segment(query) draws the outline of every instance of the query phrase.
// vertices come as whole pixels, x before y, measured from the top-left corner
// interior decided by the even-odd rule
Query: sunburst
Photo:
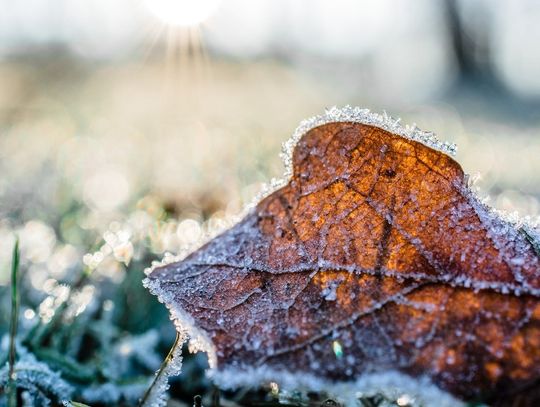
[[[158,43],[164,43],[164,89],[166,93],[172,92],[177,93],[180,89],[184,90],[195,82],[208,80],[210,73],[208,56],[201,35],[201,27],[218,9],[222,0],[140,0],[147,11],[154,17],[154,21],[150,28],[148,36],[148,54],[154,51]]]

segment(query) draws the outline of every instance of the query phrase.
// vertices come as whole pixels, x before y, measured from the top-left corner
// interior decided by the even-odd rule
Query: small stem
[[[177,347],[183,345],[183,340],[181,340],[181,335],[177,331],[175,341],[166,357],[162,363],[151,384],[144,394],[139,403],[139,407],[144,407],[150,395],[153,388],[164,373],[166,368],[173,358],[174,357],[174,353]]]
[[[9,359],[8,360],[9,369],[8,382],[8,391],[7,398],[9,407],[16,407],[17,403],[17,396],[15,370],[16,350],[16,339],[18,319],[19,298],[18,285],[18,273],[20,256],[19,247],[19,241],[17,237],[12,254],[11,277],[11,311],[10,334]]]

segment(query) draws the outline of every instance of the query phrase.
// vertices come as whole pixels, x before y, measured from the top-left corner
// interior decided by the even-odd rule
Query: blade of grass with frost
[[[12,253],[11,276],[11,315],[10,330],[9,365],[9,377],[7,398],[9,407],[16,407],[17,401],[17,394],[15,380],[15,366],[16,352],[15,343],[17,331],[19,300],[18,283],[17,285],[20,254],[19,249],[19,241],[17,237]]]
[[[183,344],[187,339],[184,333],[177,332],[175,341],[169,352],[158,371],[157,371],[153,381],[141,399],[138,407],[161,407],[166,405],[167,401],[167,395],[166,393],[169,387],[168,380],[170,376],[174,376],[179,374],[182,366],[182,358],[181,353]]]
[[[65,407],[91,407],[86,404],[78,402],[72,401],[70,401],[65,403]]]

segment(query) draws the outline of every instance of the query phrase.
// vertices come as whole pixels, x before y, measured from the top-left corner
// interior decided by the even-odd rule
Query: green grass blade
[[[11,277],[11,311],[10,334],[10,338],[9,357],[8,362],[9,366],[8,399],[8,407],[16,407],[17,403],[17,396],[15,370],[16,348],[15,344],[17,331],[19,302],[18,279],[18,275],[20,255],[18,238],[17,237],[12,254]]]

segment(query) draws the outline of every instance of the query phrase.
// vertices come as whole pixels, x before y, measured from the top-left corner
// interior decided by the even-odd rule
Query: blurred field
[[[61,42],[52,24],[42,29],[43,41],[33,43],[25,38],[13,40],[17,25],[10,19],[12,31],[0,31],[3,52],[0,56],[0,290],[7,292],[9,258],[15,232],[21,237],[24,295],[22,314],[29,322],[49,321],[58,307],[61,283],[72,283],[85,265],[96,271],[88,283],[83,309],[94,302],[98,308],[122,296],[132,311],[122,328],[127,332],[141,332],[151,328],[151,315],[144,310],[145,302],[134,308],[130,294],[147,295],[138,285],[144,268],[167,252],[184,252],[250,202],[265,182],[284,173],[278,152],[301,120],[323,112],[325,107],[348,104],[385,112],[458,144],[457,159],[496,208],[536,217],[540,214],[540,98],[522,70],[523,84],[510,81],[508,70],[498,80],[481,60],[469,60],[452,48],[451,29],[443,25],[445,14],[423,1],[424,14],[397,8],[393,13],[385,1],[387,23],[382,17],[371,28],[369,51],[350,52],[356,37],[336,34],[341,23],[317,25],[317,19],[332,13],[319,5],[311,9],[314,23],[301,25],[290,44],[287,30],[270,22],[279,20],[251,10],[274,36],[271,41],[246,22],[239,35],[230,8],[216,12],[217,23],[194,31],[174,31],[150,41],[150,35],[131,52],[114,43],[123,53],[96,56],[74,51]],[[169,332],[161,345],[162,354],[172,334],[165,311],[146,297],[164,325],[155,328]],[[458,2],[463,27],[483,28],[462,3]],[[107,41],[96,27],[94,49],[82,42],[83,49],[106,50]],[[356,20],[335,12],[333,19],[343,18],[343,30],[353,29]],[[289,11],[290,27],[296,27],[303,10]],[[7,330],[7,313],[2,312],[0,334]],[[527,64],[515,50],[516,66]],[[7,295],[2,295],[0,307],[8,309]],[[392,27],[401,19],[407,23],[399,30]],[[514,15],[526,19],[527,9]],[[449,2],[437,2],[443,11]],[[475,62],[471,70],[462,61]],[[227,38],[243,47],[233,48]]]
[[[481,176],[477,183],[483,194],[490,195],[495,206],[507,210],[517,209],[523,214],[537,215],[540,209],[535,198],[540,197],[540,120],[527,115],[528,109],[503,109],[500,99],[506,98],[508,104],[516,103],[507,95],[482,94],[482,89],[460,87],[429,102],[404,104],[401,99],[393,100],[370,85],[370,80],[357,80],[360,66],[342,69],[338,76],[332,63],[308,69],[277,61],[237,61],[213,59],[207,62],[203,74],[189,63],[180,71],[170,72],[167,65],[157,57],[140,63],[127,62],[112,66],[82,63],[61,55],[28,61],[22,58],[2,63],[0,69],[0,117],[1,121],[0,164],[3,176],[0,184],[1,218],[13,226],[35,219],[54,224],[59,222],[60,238],[78,244],[76,228],[103,230],[111,220],[124,217],[142,197],[149,197],[170,208],[178,215],[200,220],[219,210],[236,213],[252,198],[262,183],[281,175],[283,170],[279,156],[281,146],[302,119],[321,113],[327,106],[348,104],[369,107],[376,111],[385,111],[409,124],[415,123],[424,130],[433,130],[440,138],[458,143],[457,159],[469,174]],[[63,212],[74,206],[79,207],[82,217],[69,227],[61,224]]]

